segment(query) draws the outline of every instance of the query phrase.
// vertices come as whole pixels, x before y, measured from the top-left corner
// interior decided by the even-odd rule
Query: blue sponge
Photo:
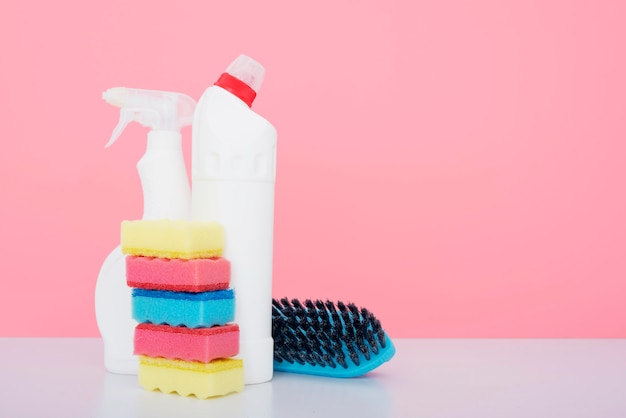
[[[132,302],[133,318],[141,323],[147,322],[155,324],[166,324],[172,326],[185,326],[190,328],[207,327],[218,325],[223,325],[234,320],[235,310],[234,293],[232,289],[195,293],[166,291],[162,290],[150,290],[135,288],[132,292]]]

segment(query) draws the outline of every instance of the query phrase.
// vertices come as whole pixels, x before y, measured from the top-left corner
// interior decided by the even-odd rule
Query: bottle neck
[[[143,219],[188,219],[190,212],[190,189],[182,149],[182,135],[176,131],[151,131],[148,135],[147,151],[138,162],[137,167],[142,186],[144,201],[144,210]]]
[[[153,130],[148,133],[147,144],[147,151],[159,149],[182,149],[182,136],[180,132],[175,131]]]
[[[219,78],[214,84],[228,91],[233,94],[240,99],[250,107],[256,96],[256,92],[249,86],[244,82],[233,76],[227,73],[223,73]]]

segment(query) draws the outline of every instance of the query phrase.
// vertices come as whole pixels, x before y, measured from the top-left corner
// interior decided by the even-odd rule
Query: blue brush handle
[[[385,362],[389,361],[395,354],[395,348],[391,340],[385,332],[385,348],[380,348],[377,354],[370,352],[370,357],[369,361],[361,352],[358,352],[359,358],[359,366],[355,365],[351,360],[345,360],[348,364],[347,369],[339,365],[335,367],[305,364],[301,364],[297,362],[291,363],[283,360],[282,362],[274,361],[274,371],[314,375],[339,378],[347,378],[360,376],[373,370]]]

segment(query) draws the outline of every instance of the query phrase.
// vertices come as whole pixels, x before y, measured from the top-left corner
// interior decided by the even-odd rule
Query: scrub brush
[[[391,359],[395,353],[395,348],[391,340],[384,331],[378,319],[368,310],[349,303],[316,300],[312,301],[308,299],[302,303],[297,299],[273,299],[272,316],[272,334],[274,341],[274,370],[279,371],[333,377],[353,377],[365,374]]]

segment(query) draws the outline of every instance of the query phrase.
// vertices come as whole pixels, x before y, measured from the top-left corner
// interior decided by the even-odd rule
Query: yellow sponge
[[[244,386],[243,363],[242,359],[225,358],[213,360],[209,363],[196,362],[139,356],[139,384],[147,390],[159,390],[165,393],[176,392],[180,395],[185,396],[194,395],[198,398],[203,399],[216,396],[220,396],[235,392],[241,392]]]
[[[121,251],[126,255],[167,258],[189,259],[218,257],[222,254],[224,243],[224,232],[222,226],[215,222],[172,220],[140,220],[136,221],[123,221],[121,227]]]

